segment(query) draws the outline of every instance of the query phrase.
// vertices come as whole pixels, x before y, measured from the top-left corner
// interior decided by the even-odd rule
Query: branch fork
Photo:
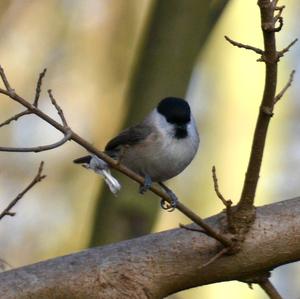
[[[283,25],[283,19],[282,14],[283,10],[285,7],[284,5],[280,6],[277,6],[278,1],[276,0],[271,1],[259,0],[258,4],[262,10],[263,9],[273,15],[275,11],[278,11],[277,15],[276,15],[271,18],[266,19],[262,20],[262,24],[261,27],[263,31],[272,32],[278,32],[282,29]],[[276,22],[280,22],[279,23],[278,27],[276,27]]]
[[[249,45],[238,42],[233,40],[227,36],[224,36],[227,41],[234,46],[255,52],[257,54],[261,55],[261,57],[257,59],[258,62],[262,62],[271,63],[269,64],[277,63],[280,59],[280,58],[284,56],[284,54],[288,52],[290,49],[298,40],[297,38],[291,42],[288,46],[281,50],[276,53],[275,58],[271,58],[266,55],[265,51],[264,51],[259,48]]]
[[[35,153],[43,151],[51,150],[60,146],[67,142],[71,137],[73,133],[71,129],[70,129],[68,125],[62,109],[57,103],[53,95],[51,90],[48,90],[49,97],[59,116],[61,120],[62,124],[64,128],[64,135],[62,139],[54,143],[47,145],[31,147],[0,147],[0,151],[9,152],[35,152]],[[41,91],[42,81],[46,73],[46,68],[40,74],[37,83],[35,96],[34,101],[32,105],[28,103],[29,107],[24,111],[17,114],[11,117],[2,123],[1,122],[0,127],[7,125],[9,125],[12,121],[16,121],[23,116],[30,114],[35,114],[35,110],[38,109],[38,103]],[[8,96],[12,98],[18,96],[12,88],[11,88],[6,76],[2,67],[0,65],[0,75],[6,89],[6,93],[4,90],[0,90],[0,93],[6,94]]]

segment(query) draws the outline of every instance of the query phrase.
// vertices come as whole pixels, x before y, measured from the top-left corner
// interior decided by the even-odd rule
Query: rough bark
[[[210,238],[204,234],[183,229],[175,229],[101,247],[91,249],[5,272],[0,274],[0,297],[4,299],[13,298],[155,298],[162,298],[167,295],[188,288],[224,281],[249,279],[283,264],[289,263],[300,259],[300,197],[257,208],[256,220],[248,233],[239,253],[231,256],[224,256],[205,267],[201,268],[206,262],[222,248],[214,239]],[[219,214],[206,220],[216,228],[222,229],[222,220],[225,214]]]

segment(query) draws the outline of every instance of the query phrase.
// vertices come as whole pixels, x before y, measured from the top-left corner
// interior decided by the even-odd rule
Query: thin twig
[[[225,206],[226,207],[231,207],[232,203],[232,201],[230,200],[226,200],[219,190],[218,181],[216,173],[216,168],[214,165],[212,168],[212,174],[214,185],[214,189],[218,197],[223,203]]]
[[[276,23],[278,20],[279,24],[277,28],[276,26],[274,29],[275,32],[277,32],[281,31],[282,28],[284,23],[283,22],[283,17],[279,16],[275,21]]]
[[[59,105],[57,103],[52,93],[52,90],[50,89],[49,88],[48,92],[50,99],[52,103],[56,109],[61,119],[62,123],[65,127],[68,127],[68,125],[64,115],[63,111]]]
[[[176,204],[176,208],[180,211],[195,223],[199,225],[201,227],[206,231],[208,235],[217,240],[226,247],[230,247],[230,249],[233,245],[231,241],[226,237],[214,229],[203,221],[204,220],[187,207],[180,202],[178,201]],[[165,193],[163,198],[167,201],[171,203],[171,199]],[[155,193],[158,194],[157,190],[153,188],[150,189]]]
[[[27,109],[27,110],[21,112],[13,116],[0,124],[0,128],[11,123],[12,121],[16,121],[23,116],[26,115],[32,114],[32,112]]]
[[[278,59],[281,57],[283,57],[285,53],[289,51],[292,46],[298,41],[298,38],[296,38],[296,39],[292,41],[289,45],[280,51],[278,51]]]
[[[218,197],[222,202],[225,205],[227,218],[228,226],[230,230],[233,230],[232,219],[232,209],[231,211],[232,202],[229,198],[229,200],[225,199],[219,189],[215,165],[212,168],[212,175],[213,179],[214,187],[215,192]]]
[[[36,107],[38,107],[38,103],[41,91],[42,82],[47,70],[46,67],[39,75],[39,76],[36,87],[35,98],[33,104]]]
[[[282,12],[285,7],[285,5],[281,5],[283,6],[277,6],[275,7],[275,11],[280,11],[280,16]],[[277,4],[276,3],[276,5],[277,5]]]
[[[224,255],[229,252],[229,248],[225,247],[216,254],[205,263],[202,265],[201,265],[199,269],[201,269],[211,264],[218,259]]]
[[[265,278],[267,279],[264,279],[260,282],[258,283],[263,290],[264,290],[269,297],[271,299],[283,299],[283,298],[279,293],[271,282],[269,278]]]
[[[279,22],[279,26],[278,27],[274,27],[274,31],[277,32],[281,31],[281,30],[283,26],[283,17],[281,16],[284,8],[285,8],[284,4],[283,6],[276,6],[277,4],[276,2],[274,9],[276,11],[278,11],[277,15],[274,16],[274,23],[275,25],[277,21]]]
[[[69,129],[62,139],[57,142],[47,145],[32,147],[27,148],[21,147],[0,147],[0,151],[5,152],[35,152],[35,153],[49,150],[54,149],[62,145],[67,142],[71,138],[72,134],[72,131]]]
[[[264,53],[264,51],[258,48],[248,45],[237,42],[233,40],[227,36],[224,36],[226,40],[234,46],[241,48],[242,48],[253,51],[258,54],[263,55]]]
[[[0,221],[3,217],[8,216],[14,216],[15,214],[16,213],[10,211],[26,193],[35,185],[46,177],[46,175],[42,175],[43,168],[44,164],[43,160],[40,164],[38,171],[36,175],[30,184],[20,193],[15,197],[5,209],[1,212],[0,217]]]
[[[274,22],[276,22],[281,18],[282,12],[285,7],[284,4],[283,6],[279,6],[275,8],[275,11],[278,11],[278,14],[274,16]]]
[[[190,226],[179,223],[179,227],[190,231],[198,232],[203,233],[207,235],[208,235],[206,231],[200,228],[190,227]]]
[[[295,70],[293,70],[290,75],[289,78],[288,82],[287,83],[281,91],[275,96],[274,100],[274,104],[275,104],[280,100],[287,90],[291,85],[292,84],[295,72]]]
[[[2,67],[1,65],[0,68],[0,75],[5,87],[8,92],[13,92],[13,89],[11,88],[6,76],[3,68]]]

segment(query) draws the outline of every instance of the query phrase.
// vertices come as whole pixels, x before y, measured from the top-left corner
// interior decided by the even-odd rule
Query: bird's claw
[[[142,194],[146,193],[145,192],[149,190],[152,185],[152,180],[150,176],[149,175],[145,175],[144,179],[144,183],[140,185],[139,189],[139,193]]]
[[[164,183],[160,182],[159,183],[159,184],[167,194],[169,196],[170,200],[170,202],[164,199],[161,199],[160,206],[161,204],[162,209],[166,210],[169,212],[170,212],[174,211],[177,206],[178,202],[179,201],[177,197],[172,191],[172,190],[167,187]]]
[[[167,210],[165,211],[171,212],[175,210],[177,206],[178,199],[174,193],[172,192],[169,193],[167,192],[171,200],[170,202],[166,201],[165,199],[161,199],[161,202],[160,202],[162,209]]]

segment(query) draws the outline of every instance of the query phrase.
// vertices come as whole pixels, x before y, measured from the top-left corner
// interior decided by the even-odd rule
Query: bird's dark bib
[[[175,129],[175,133],[174,137],[177,139],[182,139],[187,137],[188,133],[186,128],[177,128]]]

